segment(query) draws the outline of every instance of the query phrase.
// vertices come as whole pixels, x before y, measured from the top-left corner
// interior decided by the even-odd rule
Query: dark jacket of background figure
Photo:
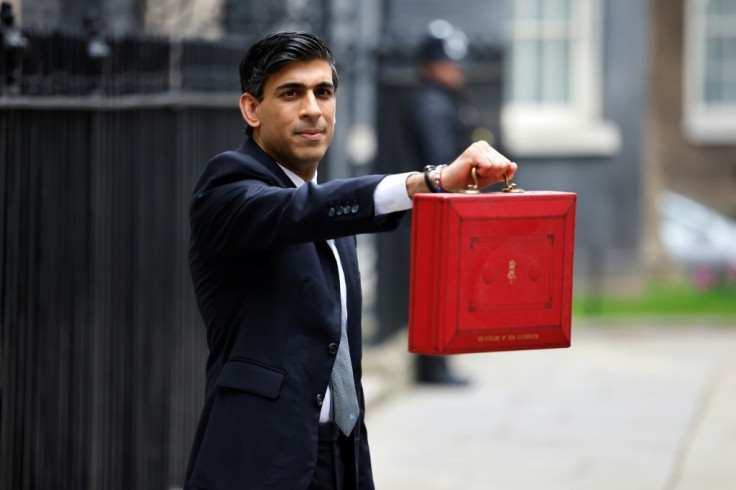
[[[424,79],[415,96],[411,98],[405,112],[412,144],[416,149],[419,160],[417,168],[427,165],[450,164],[472,141],[472,132],[478,123],[479,115],[477,110],[467,99],[463,92],[451,90],[430,80]]]
[[[472,133],[479,121],[479,112],[468,100],[465,93],[459,90],[453,90],[428,79],[422,79],[421,84],[415,96],[411,97],[405,110],[410,144],[419,160],[414,167],[419,168],[425,165],[450,164],[472,141]],[[465,381],[453,374],[446,357],[420,355],[415,358],[415,381],[422,382],[453,384],[461,384]],[[408,285],[410,269],[407,265],[400,270]],[[411,238],[407,235],[403,241],[409,254]],[[402,237],[391,237],[399,241]]]
[[[373,485],[365,425],[363,392],[361,385],[361,289],[354,234],[395,229],[403,213],[374,217],[373,193],[382,176],[370,176],[315,185],[309,182],[297,189],[277,164],[250,139],[236,151],[222,153],[208,163],[194,191],[190,212],[191,229],[190,266],[198,305],[206,325],[209,349],[204,410],[196,433],[187,473],[187,489],[306,489],[311,480],[317,456],[318,422],[324,394],[330,378],[341,329],[341,314],[338,269],[326,239],[335,239],[347,285],[348,336],[361,413],[352,437],[355,465],[345,470],[355,481],[355,488],[372,489]]]

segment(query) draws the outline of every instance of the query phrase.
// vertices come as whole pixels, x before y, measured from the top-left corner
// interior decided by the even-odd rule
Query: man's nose
[[[302,117],[319,117],[321,114],[321,109],[319,105],[316,97],[313,92],[307,92],[303,100],[301,111]]]

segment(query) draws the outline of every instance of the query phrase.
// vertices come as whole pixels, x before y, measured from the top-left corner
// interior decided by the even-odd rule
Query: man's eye
[[[322,89],[317,92],[319,96],[326,97],[332,97],[333,93],[334,92],[330,89]]]

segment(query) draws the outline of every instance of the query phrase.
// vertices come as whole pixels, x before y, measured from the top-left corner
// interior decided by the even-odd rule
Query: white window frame
[[[601,86],[602,72],[602,0],[572,0],[574,4],[573,11],[575,16],[573,22],[575,40],[571,57],[572,67],[570,74],[570,102],[566,104],[539,104],[515,102],[511,100],[505,102],[501,112],[502,131],[505,145],[511,155],[522,157],[588,156],[609,156],[619,151],[621,144],[620,132],[616,124],[602,119],[602,90]],[[513,42],[514,33],[512,24],[509,41]]]
[[[694,143],[713,144],[731,144],[736,143],[736,104],[726,104],[719,106],[707,105],[704,100],[705,64],[706,19],[705,12],[707,0],[686,0],[684,40],[683,79],[683,103],[682,126],[685,136]]]

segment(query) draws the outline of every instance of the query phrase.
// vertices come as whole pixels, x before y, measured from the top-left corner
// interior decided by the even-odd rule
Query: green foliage
[[[689,284],[654,284],[640,296],[630,298],[616,297],[585,297],[578,294],[573,301],[573,315],[582,316],[616,317],[627,316],[653,316],[663,318],[671,317],[686,318],[713,318],[736,319],[736,285],[727,285],[705,289],[701,289]]]

